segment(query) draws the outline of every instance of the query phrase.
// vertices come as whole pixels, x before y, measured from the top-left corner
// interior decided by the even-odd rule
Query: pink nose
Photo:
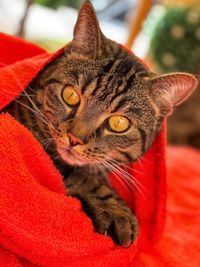
[[[77,146],[75,145],[81,144],[82,145],[83,144],[82,140],[81,140],[72,134],[70,133],[68,133],[68,138],[69,136],[70,144],[73,146]]]

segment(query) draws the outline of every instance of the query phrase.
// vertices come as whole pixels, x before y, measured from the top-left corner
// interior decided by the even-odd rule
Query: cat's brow
[[[114,106],[112,111],[113,113],[116,112],[122,108],[127,106],[128,100],[129,102],[129,97],[127,96],[122,98],[121,98],[116,105],[117,106]]]
[[[43,84],[43,86],[46,86],[52,83],[60,83],[58,84],[63,83],[59,80],[54,78],[52,78],[50,79]]]

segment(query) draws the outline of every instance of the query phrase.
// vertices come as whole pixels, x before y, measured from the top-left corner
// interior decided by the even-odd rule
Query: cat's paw
[[[92,203],[94,205],[87,205],[87,212],[92,219],[96,230],[99,233],[111,236],[115,243],[122,246],[127,247],[131,245],[136,239],[138,235],[139,231],[138,223],[136,218],[128,207],[127,207],[122,203],[114,199],[113,198],[110,204],[102,202]]]
[[[135,217],[131,212],[131,211],[120,209],[120,207],[108,207],[106,208],[100,208],[95,211],[93,215],[93,221],[96,229],[99,233],[106,234],[110,235],[117,244],[120,245],[127,247],[137,238],[138,234],[138,225],[137,221]]]

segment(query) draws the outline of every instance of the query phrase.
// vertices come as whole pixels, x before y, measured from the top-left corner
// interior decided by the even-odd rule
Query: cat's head
[[[41,90],[38,90],[44,113],[54,130],[50,127],[51,133],[56,143],[58,152],[67,163],[77,165],[114,160],[121,162],[129,162],[137,160],[152,144],[162,125],[163,119],[171,113],[175,107],[185,100],[195,89],[198,83],[194,75],[183,73],[175,73],[158,76],[152,73],[130,52],[120,45],[106,38],[101,31],[94,10],[89,1],[85,1],[80,10],[75,28],[73,41],[67,45],[63,54],[46,68],[39,77]]]

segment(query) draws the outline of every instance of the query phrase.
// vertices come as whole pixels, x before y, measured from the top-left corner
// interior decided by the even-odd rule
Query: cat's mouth
[[[72,165],[82,166],[88,164],[92,163],[91,162],[90,160],[85,158],[78,153],[72,148],[69,147],[65,148],[61,147],[57,147],[58,152],[63,160],[69,164]]]
[[[79,166],[87,165],[92,164],[98,164],[100,160],[98,158],[94,158],[94,156],[89,156],[87,152],[86,155],[83,150],[82,152],[81,146],[83,145],[72,146],[70,145],[68,136],[64,136],[63,138],[55,138],[55,140],[57,151],[61,157],[63,161],[64,161],[68,164],[74,166],[74,165]]]

